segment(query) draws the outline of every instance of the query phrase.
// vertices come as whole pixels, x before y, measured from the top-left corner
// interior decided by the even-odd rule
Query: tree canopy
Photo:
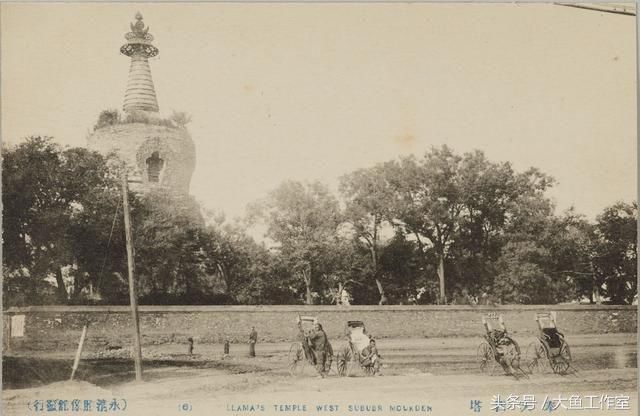
[[[209,215],[193,198],[154,191],[130,194],[138,294],[142,304],[241,304],[342,303],[347,295],[354,304],[484,302],[536,304],[578,301],[630,304],[637,297],[637,203],[615,202],[591,222],[574,209],[558,214],[547,192],[554,184],[553,178],[534,168],[519,173],[507,162],[490,162],[481,150],[460,154],[445,146],[430,149],[422,157],[404,157],[342,175],[337,195],[321,182],[286,181],[251,206],[247,218],[227,222],[224,215]],[[82,148],[62,148],[48,137],[32,137],[14,147],[4,147],[2,172],[4,216],[3,265],[5,306],[51,303],[95,303],[116,304],[128,302],[119,161]],[[267,240],[255,241],[255,225],[264,224]],[[104,113],[101,122],[110,124],[115,114]],[[188,117],[180,114],[175,123],[187,124]]]

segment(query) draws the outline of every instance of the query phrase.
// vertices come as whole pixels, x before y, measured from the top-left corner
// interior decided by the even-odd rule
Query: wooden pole
[[[86,335],[88,326],[88,324],[84,324],[82,332],[77,351],[75,357],[70,378],[70,380],[73,380],[78,367]]]
[[[12,316],[14,315],[8,314],[3,315],[3,340],[5,348],[7,353],[11,352],[12,325]]]
[[[444,255],[440,255],[438,259],[438,264],[437,273],[439,280],[439,305],[446,305],[445,283],[444,278],[445,280],[444,261]]]
[[[600,288],[597,283],[594,263],[592,258],[590,262],[590,266],[593,280],[593,296],[596,304],[599,305],[601,304]]]
[[[142,381],[142,360],[140,334],[137,300],[134,277],[135,264],[134,261],[134,250],[131,231],[131,224],[128,200],[128,183],[126,167],[127,166],[123,165],[122,174],[123,209],[124,215],[125,231],[127,255],[129,292],[130,296],[130,302],[134,333],[134,348],[133,355],[135,367],[136,381]]]

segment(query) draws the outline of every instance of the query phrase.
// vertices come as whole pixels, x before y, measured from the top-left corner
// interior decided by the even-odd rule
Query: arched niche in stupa
[[[160,158],[158,152],[156,151],[146,160],[147,174],[147,181],[151,183],[156,183],[160,182],[160,180],[164,166],[164,159]]]

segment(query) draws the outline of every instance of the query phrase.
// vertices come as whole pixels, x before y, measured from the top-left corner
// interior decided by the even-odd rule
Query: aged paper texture
[[[2,96],[3,310],[2,415],[318,415],[355,416],[501,414],[637,414],[637,63],[636,4],[326,2],[52,3],[0,3],[0,67]]]

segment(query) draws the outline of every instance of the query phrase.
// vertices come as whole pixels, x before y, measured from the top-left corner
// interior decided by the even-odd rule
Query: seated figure
[[[542,331],[550,348],[560,348],[561,344],[560,335],[559,331],[555,328],[543,328]]]
[[[508,338],[506,338],[506,331],[498,329],[494,329],[490,331],[490,336],[495,346],[498,347],[502,344],[507,343],[509,343]]]
[[[491,331],[491,337],[494,343],[496,349],[497,357],[496,357],[499,363],[507,374],[516,375],[515,369],[519,368],[520,364],[520,358],[514,345],[512,340],[507,336],[506,331],[497,329]]]
[[[379,355],[376,346],[375,340],[371,339],[368,346],[363,349],[361,353],[361,364],[364,366],[373,366],[376,371],[378,370],[379,366]]]

